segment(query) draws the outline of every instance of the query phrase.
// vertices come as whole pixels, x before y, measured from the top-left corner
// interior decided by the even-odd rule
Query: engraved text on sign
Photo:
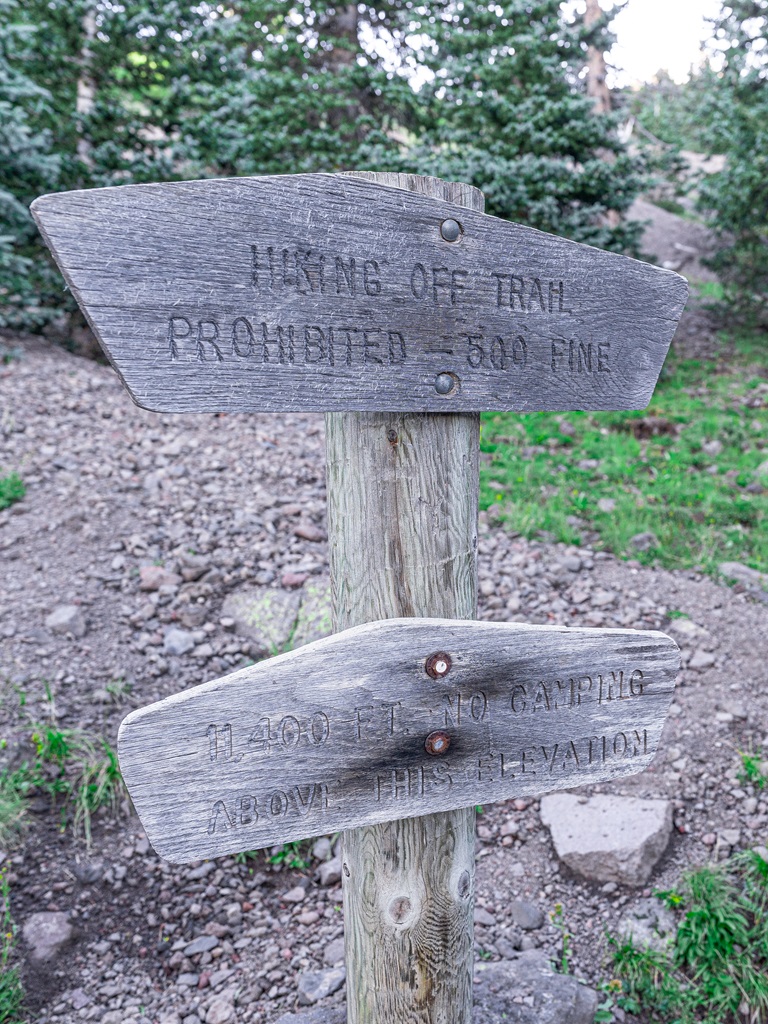
[[[409,619],[374,623],[353,629],[176,696],[129,715],[120,730],[120,762],[130,793],[154,847],[169,860],[186,860],[223,854],[360,825],[603,780],[643,770],[654,754],[674,686],[679,654],[672,640],[660,633],[523,626],[516,624]],[[436,651],[449,651],[452,666],[443,678],[432,679],[424,669],[428,658]],[[438,731],[449,739],[444,757],[428,753],[425,739]]]
[[[77,298],[137,403],[160,411],[343,410],[618,409],[647,405],[687,294],[686,281],[671,272],[409,192],[350,177],[327,175],[297,175],[141,185],[51,195],[37,200],[32,210]],[[442,237],[439,226],[447,218],[456,218],[461,230],[453,242]],[[439,374],[450,374],[455,387],[438,393],[434,382]]]

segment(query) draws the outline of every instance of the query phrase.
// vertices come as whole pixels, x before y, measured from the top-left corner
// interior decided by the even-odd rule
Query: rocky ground
[[[16,340],[17,357],[0,367],[0,470],[17,469],[28,487],[25,499],[0,514],[0,613],[3,758],[11,767],[28,753],[29,722],[51,721],[115,739],[120,720],[130,710],[231,670],[292,638],[303,594],[317,629],[327,568],[324,523],[323,420],[318,416],[162,416],[135,409],[112,370],[33,341]],[[657,888],[671,887],[689,865],[766,843],[768,797],[739,781],[739,750],[768,746],[768,608],[748,579],[731,590],[695,573],[671,573],[616,560],[602,553],[516,538],[482,515],[480,550],[481,617],[488,619],[665,629],[682,647],[683,667],[658,758],[648,772],[577,793],[581,809],[587,796],[623,798],[609,813],[642,807],[626,800],[658,800],[653,827],[630,858],[611,845],[579,859],[542,821],[542,801],[520,800],[484,808],[477,825],[476,946],[478,968],[541,954],[560,962],[567,930],[569,971],[594,986],[610,976],[604,939]],[[333,836],[306,846],[307,868],[270,864],[265,854],[174,867],[155,855],[134,816],[97,815],[90,850],[38,799],[25,844],[5,853],[31,1016],[39,1022],[97,1021],[106,1024],[217,1024],[276,1021],[298,1007],[316,1005],[325,1024],[344,998],[342,894]],[[241,630],[237,601],[256,590],[287,610],[271,641]],[[531,972],[507,996],[523,1012],[540,1004]]]

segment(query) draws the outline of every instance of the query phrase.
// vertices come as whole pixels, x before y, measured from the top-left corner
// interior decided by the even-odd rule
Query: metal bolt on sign
[[[241,178],[124,186],[43,196],[32,205],[34,217],[97,337],[137,405],[163,412],[326,411],[329,542],[335,635],[131,712],[120,727],[120,766],[148,837],[161,855],[179,863],[342,830],[348,1024],[467,1024],[471,1021],[475,805],[628,775],[646,768],[657,749],[679,662],[677,646],[661,633],[476,622],[479,411],[484,410],[643,409],[650,399],[688,292],[684,279],[666,270],[486,216],[481,192],[468,185],[409,175],[365,172]]]

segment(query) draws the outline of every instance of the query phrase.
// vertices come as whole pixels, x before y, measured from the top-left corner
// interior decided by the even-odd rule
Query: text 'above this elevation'
[[[384,821],[604,781],[642,771],[653,759],[672,697],[679,664],[679,648],[664,633],[645,631],[588,629],[436,619],[400,619],[362,625],[134,711],[124,720],[119,733],[119,763],[135,806],[155,850],[173,862],[217,856]]]

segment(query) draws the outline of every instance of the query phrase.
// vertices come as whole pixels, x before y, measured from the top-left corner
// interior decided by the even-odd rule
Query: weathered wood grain
[[[138,404],[159,411],[343,410],[632,409],[647,406],[686,298],[687,282],[671,272],[456,206],[463,186],[443,182],[432,189],[441,199],[408,192],[415,178],[392,175],[393,187],[358,176],[311,174],[134,185],[48,195],[35,200],[32,211],[70,286],[104,348]],[[461,225],[459,240],[445,241],[440,226],[449,219]]]
[[[328,518],[333,607],[336,628],[342,629],[378,619],[418,616],[471,619],[477,614],[477,507],[479,483],[479,414],[475,412],[399,413],[326,413]],[[349,874],[343,871],[348,1024],[470,1024],[472,1000],[475,809],[473,805],[344,831],[343,856]],[[366,179],[483,212],[484,196],[470,185],[417,176],[367,173]],[[410,911],[400,923],[398,909],[407,905]]]
[[[121,725],[118,743],[120,766],[136,808],[155,850],[173,862],[215,856],[362,825],[602,781],[639,772],[652,761],[673,691],[680,655],[674,642],[662,633],[430,619],[393,619],[356,627],[132,712]],[[429,755],[424,743],[435,731],[447,734],[451,746],[443,756]],[[425,668],[435,653],[450,655],[451,667],[443,677],[432,678]]]

